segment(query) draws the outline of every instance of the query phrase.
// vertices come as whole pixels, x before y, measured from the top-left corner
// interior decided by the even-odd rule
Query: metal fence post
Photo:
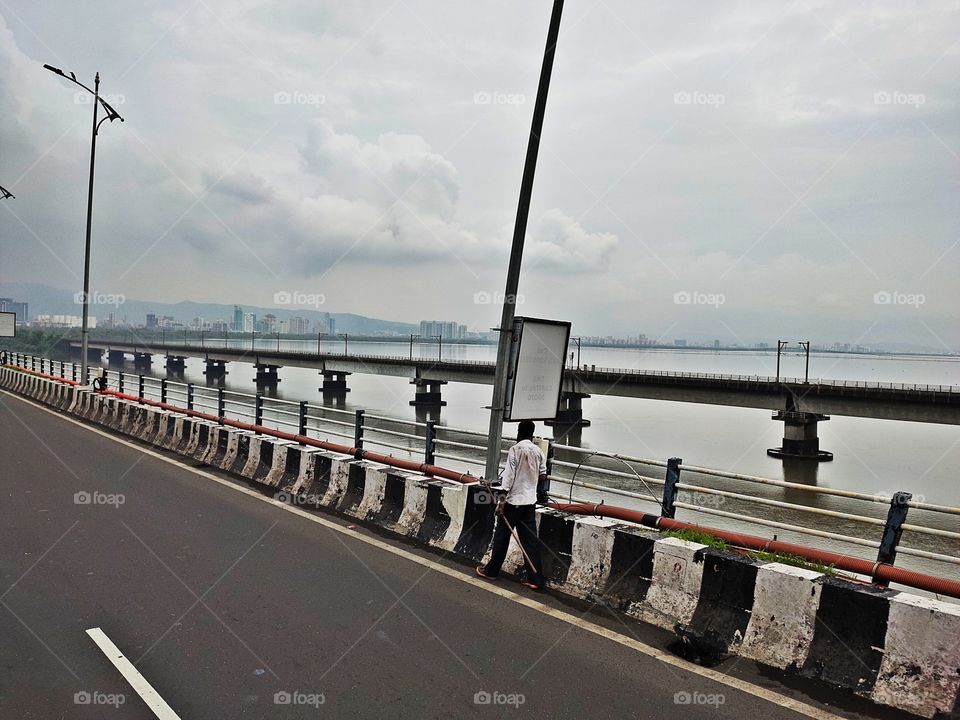
[[[354,436],[354,448],[359,449],[363,449],[363,438],[364,428],[363,424],[364,420],[364,410],[358,409],[355,413]]]
[[[121,394],[124,393],[124,374],[122,370],[118,372],[118,390]]]
[[[188,383],[187,388],[187,410],[193,410],[194,404],[194,386],[192,383]]]
[[[298,422],[298,434],[302,437],[306,437],[307,433],[307,423],[308,401],[300,401],[299,405]],[[306,444],[302,442],[299,444],[303,445]]]
[[[433,465],[435,461],[435,432],[436,421],[428,421],[426,424],[425,449],[424,457],[426,464]]]
[[[36,371],[36,358],[35,356],[31,356],[31,370]]]
[[[167,401],[167,379],[165,378],[160,380],[160,401],[165,404]]]
[[[911,493],[899,491],[894,493],[891,499],[886,522],[880,543],[877,559],[878,563],[893,565],[897,554],[897,547],[902,535],[902,527],[906,519],[909,508],[908,502],[913,498]],[[890,583],[883,581],[874,578],[875,583],[885,586]]]
[[[255,402],[254,425],[258,427],[262,425],[263,421],[263,397],[259,392],[255,396]],[[259,429],[255,431],[259,435]]]
[[[676,510],[675,505],[678,493],[678,485],[680,478],[680,466],[682,463],[682,459],[674,457],[668,459],[667,467],[663,492],[663,498],[661,506],[661,517],[674,518]]]
[[[220,425],[224,425],[225,409],[225,390],[222,386],[218,388],[217,403],[218,421]]]
[[[65,363],[64,361],[60,361],[61,370],[60,374],[61,378],[66,378],[65,371]]]
[[[71,378],[73,382],[77,382],[77,368],[75,363],[71,362]]]
[[[145,382],[145,378],[142,374],[138,376],[138,397],[141,402],[144,400]]]

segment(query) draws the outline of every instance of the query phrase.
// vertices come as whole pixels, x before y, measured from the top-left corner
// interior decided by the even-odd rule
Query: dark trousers
[[[537,533],[535,504],[518,506],[506,504],[504,510],[506,521],[518,532],[520,544],[530,559],[524,558],[528,580],[543,586],[540,543]],[[491,558],[483,570],[486,574],[494,577],[498,575],[507,554],[510,540],[512,534],[502,516],[497,516]]]

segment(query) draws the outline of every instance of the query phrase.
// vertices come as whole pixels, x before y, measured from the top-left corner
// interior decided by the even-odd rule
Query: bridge
[[[590,424],[583,416],[582,400],[594,395],[603,395],[773,410],[773,419],[785,422],[784,445],[769,452],[777,457],[806,457],[828,460],[833,456],[819,449],[816,425],[832,415],[960,425],[960,386],[828,380],[809,382],[800,379],[757,376],[603,368],[593,365],[565,370],[560,412],[554,424],[559,433],[566,436]],[[223,346],[213,347],[190,343],[152,345],[141,342],[91,341],[88,348],[98,362],[105,352],[112,363],[122,363],[131,354],[137,367],[149,367],[155,354],[165,356],[167,370],[182,372],[185,357],[203,358],[208,379],[223,378],[229,361],[254,364],[257,386],[274,386],[280,381],[278,370],[285,366],[315,369],[323,376],[322,391],[325,397],[338,397],[349,391],[347,378],[352,372],[409,378],[416,389],[411,405],[437,409],[442,403],[441,386],[447,382],[493,384],[494,363],[484,361],[428,359],[408,357],[266,349]],[[70,346],[79,353],[79,342]]]

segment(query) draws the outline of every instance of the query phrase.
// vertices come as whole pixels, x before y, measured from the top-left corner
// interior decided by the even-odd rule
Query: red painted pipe
[[[461,473],[429,464],[410,461],[357,448],[312,438],[226,418],[222,419],[215,415],[187,409],[166,403],[145,399],[111,390],[104,390],[100,393],[208,420],[274,437],[353,456],[359,460],[367,460],[403,469],[467,484],[478,482],[477,478],[468,473]]]
[[[701,531],[737,546],[753,550],[797,555],[809,561],[830,565],[845,571],[870,576],[876,580],[898,583],[938,594],[960,599],[960,582],[900,568],[888,564],[874,562],[830,551],[815,549],[791,543],[707,527],[645,513],[641,511],[603,504],[572,503],[574,504],[550,503],[550,507],[569,513],[613,518],[635,523],[662,530],[678,530],[691,529]]]
[[[8,364],[3,366],[4,367],[17,370],[29,374],[44,378],[53,380],[75,386],[80,384],[78,382],[57,376],[39,372],[34,370],[28,369],[13,365]]]

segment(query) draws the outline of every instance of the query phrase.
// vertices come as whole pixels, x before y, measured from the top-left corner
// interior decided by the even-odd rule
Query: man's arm
[[[516,475],[517,459],[514,445],[508,452],[507,458],[503,472],[500,477],[498,501],[496,509],[497,513],[502,513],[506,502],[506,498],[514,483]]]

